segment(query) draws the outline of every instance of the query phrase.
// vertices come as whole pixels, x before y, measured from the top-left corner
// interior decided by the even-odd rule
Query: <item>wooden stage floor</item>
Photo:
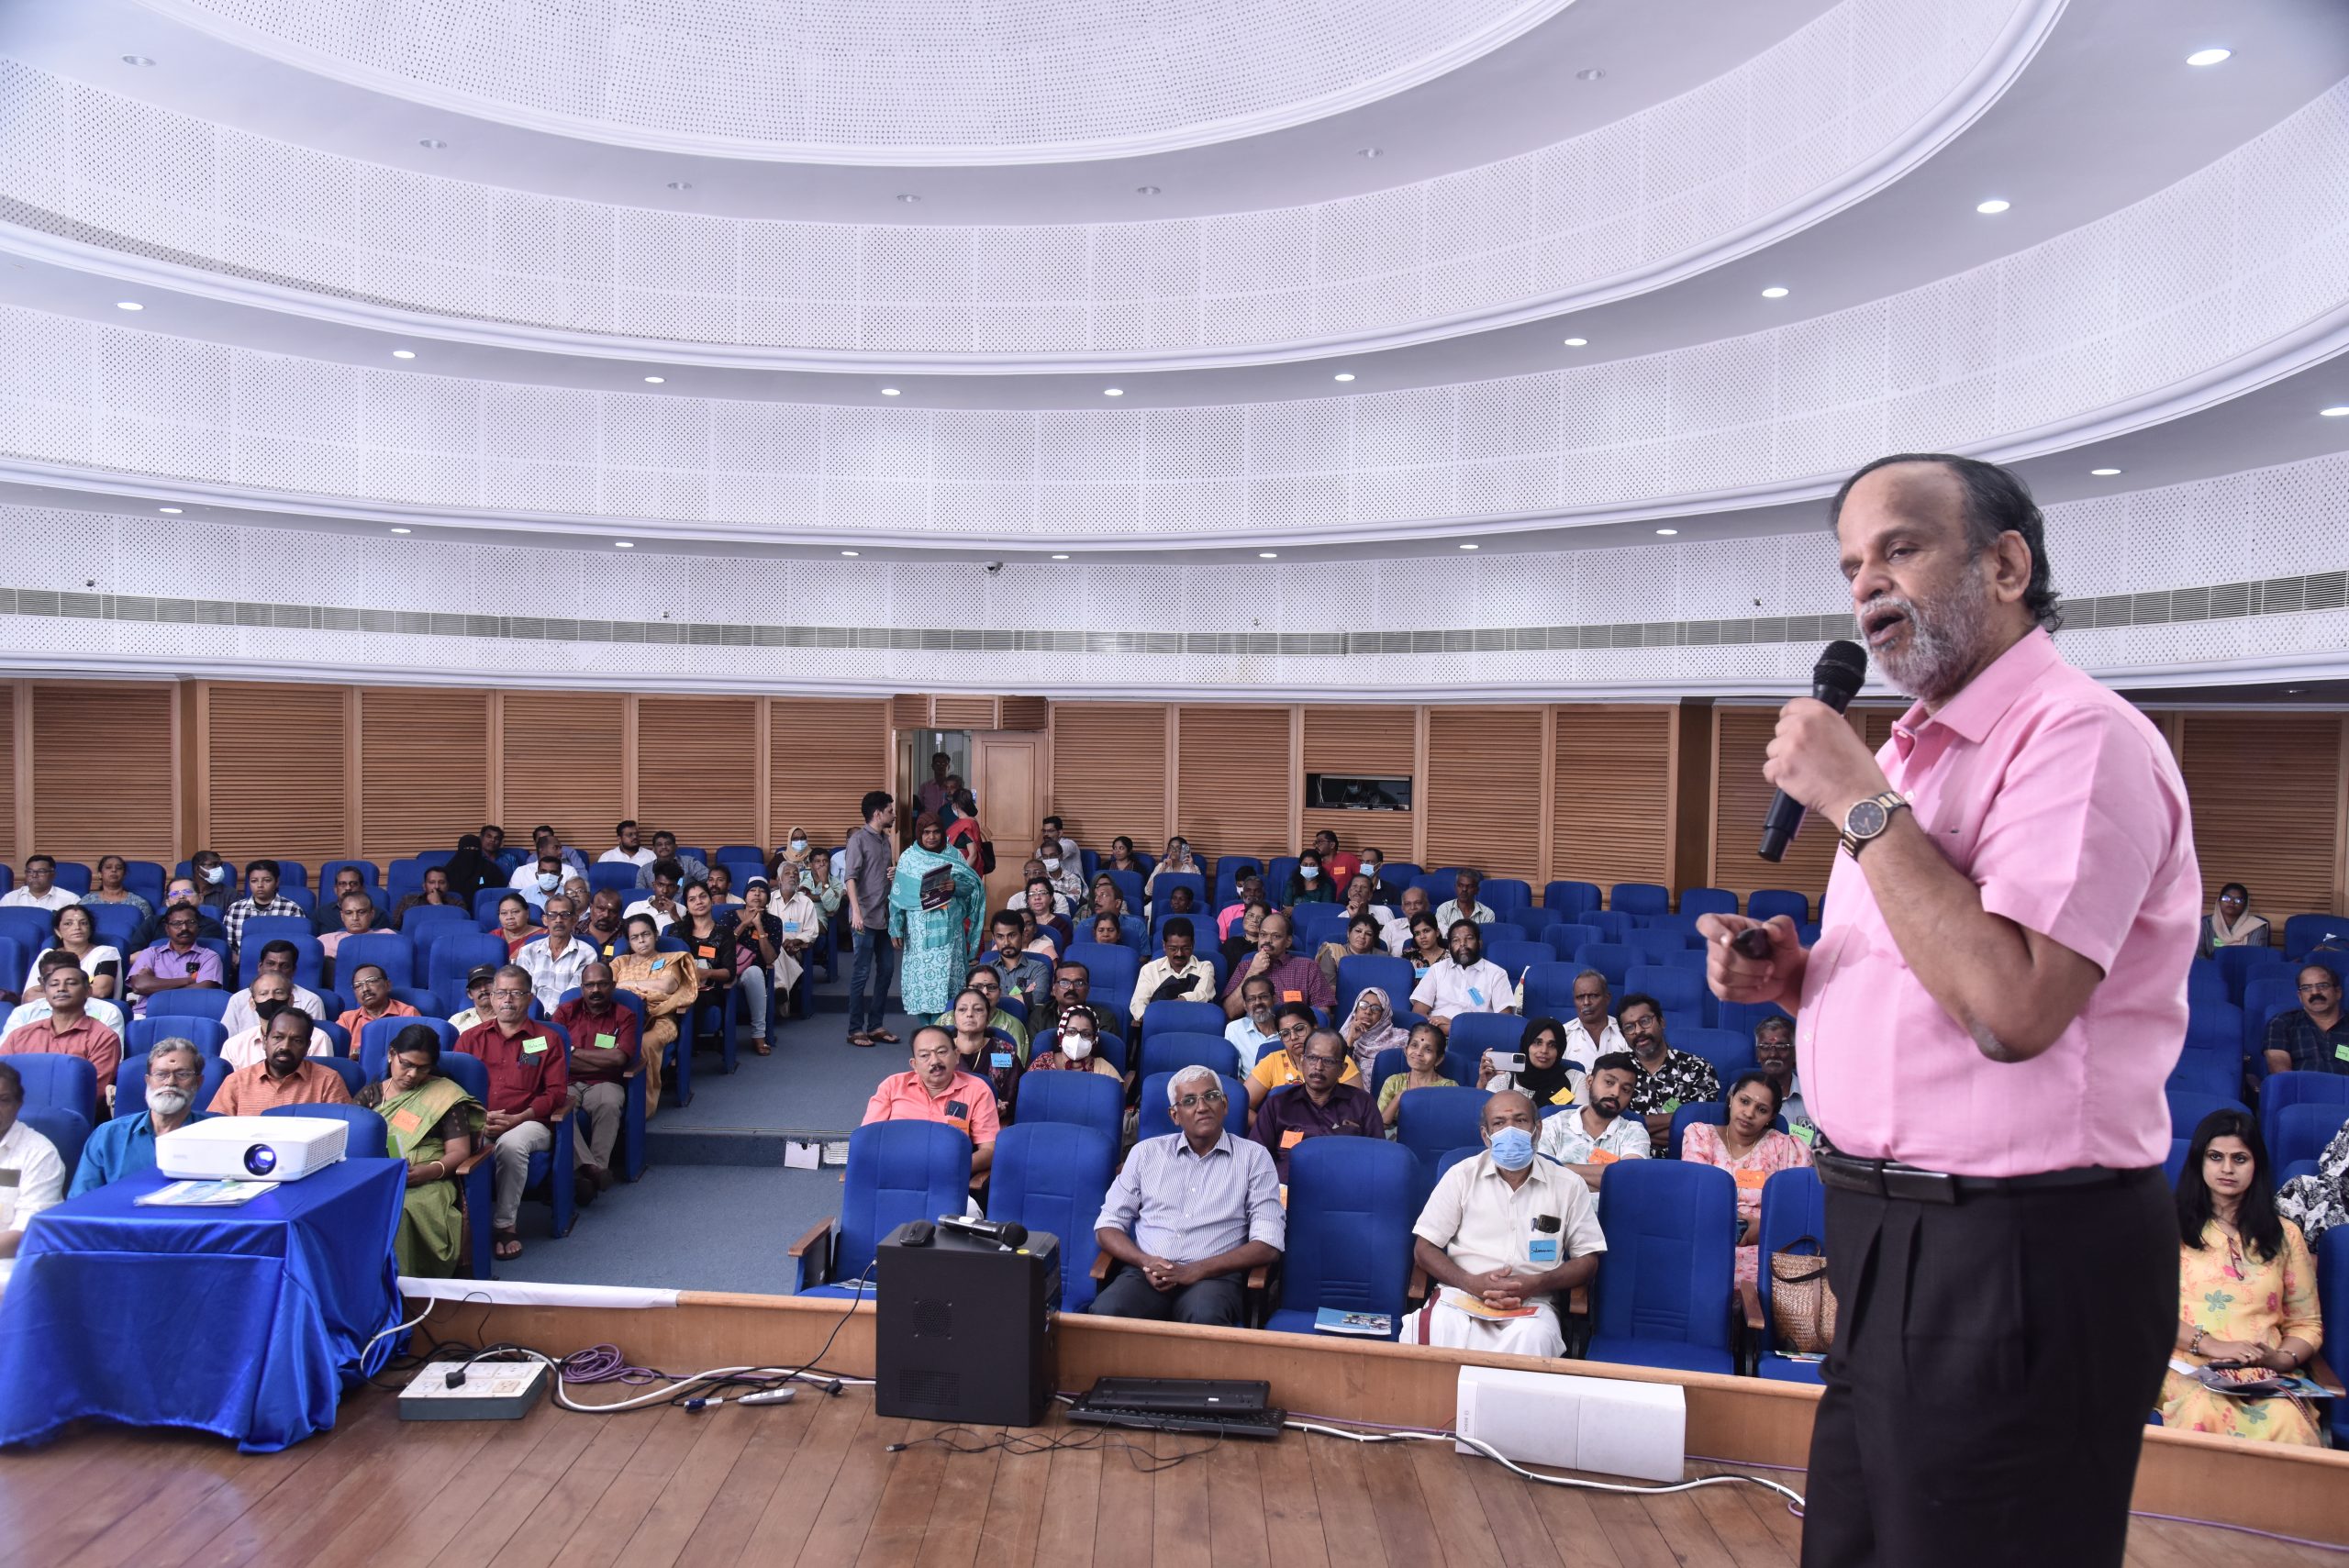
[[[1720,1568],[1797,1563],[1800,1527],[1777,1495],[1741,1485],[1643,1500],[1538,1485],[1434,1442],[1364,1445],[1293,1432],[1272,1443],[1053,1426],[1042,1431],[1104,1446],[1047,1454],[951,1454],[934,1443],[891,1455],[885,1446],[943,1429],[876,1417],[866,1389],[829,1397],[810,1387],[792,1406],[582,1417],[544,1406],[519,1423],[401,1424],[389,1394],[367,1389],[350,1399],[335,1431],[277,1455],[246,1456],[209,1437],[88,1428],[37,1452],[0,1455],[0,1562],[52,1568],[346,1565],[350,1568],[651,1568],[743,1563],[756,1568],[1036,1564],[1393,1568]],[[2137,1519],[2131,1534],[2132,1568],[2273,1568],[2342,1562],[2337,1554],[2202,1527]],[[1130,1460],[1196,1450],[1200,1456],[1152,1475]]]

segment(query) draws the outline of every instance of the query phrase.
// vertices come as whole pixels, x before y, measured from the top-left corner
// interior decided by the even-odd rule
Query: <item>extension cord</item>
[[[398,1397],[398,1414],[402,1420],[433,1420],[520,1419],[545,1397],[549,1373],[545,1362],[535,1360],[520,1362],[474,1360],[465,1364],[432,1361],[420,1368]]]
[[[740,1406],[770,1406],[789,1403],[796,1397],[796,1387],[786,1387],[752,1393],[729,1399],[717,1396],[691,1398],[685,1401],[683,1407],[691,1413],[730,1403]]]

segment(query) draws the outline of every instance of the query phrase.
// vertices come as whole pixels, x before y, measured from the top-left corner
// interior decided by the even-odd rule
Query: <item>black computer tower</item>
[[[875,1406],[880,1416],[974,1425],[1033,1426],[1041,1422],[1056,1388],[1055,1317],[1061,1284],[1058,1238],[1033,1232],[1018,1251],[936,1229],[928,1246],[905,1245],[908,1226],[900,1226],[879,1243],[875,1262]]]

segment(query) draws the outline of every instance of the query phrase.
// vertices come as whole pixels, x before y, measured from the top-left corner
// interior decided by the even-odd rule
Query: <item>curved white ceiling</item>
[[[261,52],[341,80],[464,114],[622,145],[747,158],[893,164],[1008,163],[1121,156],[1239,138],[1318,118],[1409,88],[1502,45],[1572,3],[1566,0],[573,0],[561,6],[463,5],[441,7],[427,20],[395,0],[144,0],[149,6]]]

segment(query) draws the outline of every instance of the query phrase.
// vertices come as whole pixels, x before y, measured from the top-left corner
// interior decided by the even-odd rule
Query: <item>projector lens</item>
[[[243,1156],[243,1167],[253,1176],[265,1177],[273,1172],[277,1162],[277,1155],[271,1146],[256,1144],[248,1148]]]

